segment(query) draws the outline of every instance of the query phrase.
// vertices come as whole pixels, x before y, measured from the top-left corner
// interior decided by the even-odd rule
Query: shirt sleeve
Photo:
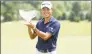
[[[51,35],[55,35],[57,31],[58,33],[60,28],[60,24],[61,23],[57,22],[55,23],[49,27],[48,27],[46,32],[52,33],[51,34]]]
[[[37,30],[38,29],[39,21],[38,21],[36,25]]]
[[[38,22],[36,25],[36,28],[38,28]]]

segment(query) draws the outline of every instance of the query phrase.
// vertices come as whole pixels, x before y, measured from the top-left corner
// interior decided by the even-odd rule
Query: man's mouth
[[[44,15],[48,15],[46,12]]]

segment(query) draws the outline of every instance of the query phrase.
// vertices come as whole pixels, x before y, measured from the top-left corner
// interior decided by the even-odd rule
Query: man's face
[[[45,18],[46,18],[50,17],[52,13],[52,9],[50,9],[46,7],[45,7],[41,9],[42,16]]]

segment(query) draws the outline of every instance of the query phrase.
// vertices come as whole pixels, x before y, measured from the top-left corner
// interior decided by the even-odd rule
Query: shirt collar
[[[48,22],[48,23],[53,21],[55,19],[53,18],[55,17],[51,16],[49,21]],[[44,18],[42,18],[43,23],[44,22]]]

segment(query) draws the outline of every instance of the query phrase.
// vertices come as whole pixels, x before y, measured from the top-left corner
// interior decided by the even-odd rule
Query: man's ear
[[[53,8],[50,9],[53,11]]]
[[[52,10],[54,9],[52,8],[51,8]]]
[[[51,12],[53,12],[53,8],[51,8]]]

